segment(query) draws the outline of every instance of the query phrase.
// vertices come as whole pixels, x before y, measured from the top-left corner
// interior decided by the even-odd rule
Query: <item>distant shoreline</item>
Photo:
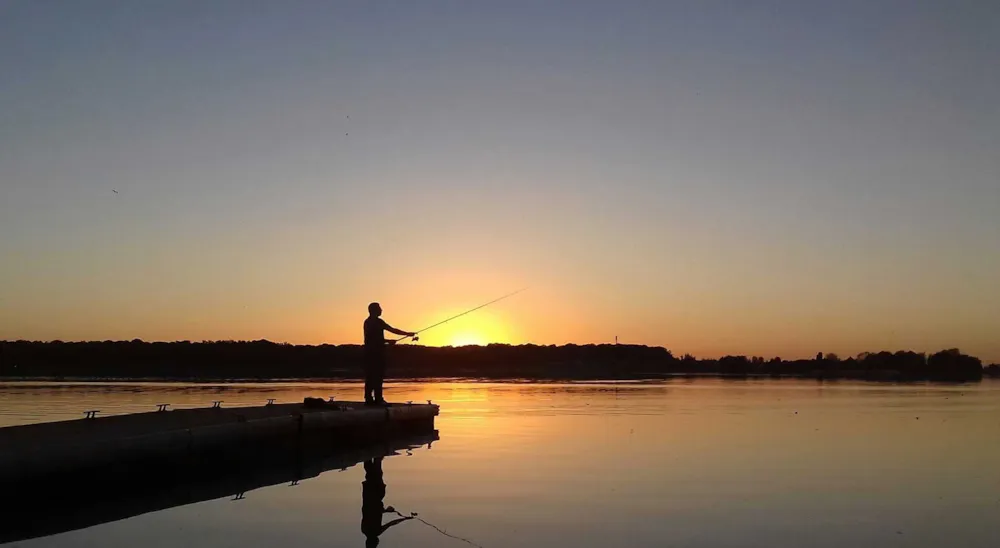
[[[555,346],[493,344],[486,346],[440,347],[401,345],[389,348],[389,380],[412,380],[455,379],[485,381],[524,382],[637,381],[705,377],[732,378],[785,378],[895,382],[974,382],[986,376],[1000,376],[1000,365],[984,368],[980,360],[950,348],[930,355],[908,351],[865,353],[841,360],[837,355],[820,353],[813,359],[788,360],[729,355],[718,359],[699,359],[689,355],[678,358],[665,348],[636,345],[569,345]],[[61,382],[320,382],[356,381],[362,377],[365,350],[360,345],[293,345],[266,341],[150,342],[130,341],[76,342],[0,341],[0,379],[51,379]]]
[[[555,378],[475,377],[390,377],[385,380],[387,384],[423,383],[546,384],[552,383],[610,385],[639,385],[691,379],[716,379],[740,381],[773,380],[807,380],[837,382],[842,381],[865,382],[875,384],[895,383],[904,384],[965,384],[981,382],[981,380],[965,381],[921,380],[892,379],[888,375],[858,376],[825,376],[794,375],[702,373],[677,373],[654,377],[612,379],[608,378]],[[20,377],[0,376],[0,384],[32,383],[59,384],[199,384],[210,385],[235,384],[363,384],[363,379],[359,377],[301,377],[279,378],[192,378],[170,377]],[[984,379],[999,378],[987,374]]]

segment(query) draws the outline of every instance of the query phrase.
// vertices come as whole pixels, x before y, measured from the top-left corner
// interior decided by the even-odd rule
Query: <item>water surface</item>
[[[429,524],[483,547],[546,547],[653,546],[728,547],[955,546],[993,548],[1000,545],[1000,382],[971,385],[893,385],[782,380],[684,379],[656,384],[512,384],[436,383],[391,385],[386,396],[394,401],[431,399],[441,404],[440,439],[431,446],[384,459],[385,502],[406,515],[415,511],[426,523],[411,519],[390,528],[380,536],[380,547],[469,547],[468,542],[445,536]],[[366,546],[361,527],[363,469],[360,465],[301,482],[248,491],[243,500],[221,498],[53,536],[10,544],[27,548],[121,546],[165,547]],[[294,402],[308,395],[358,398],[361,387],[350,384],[213,385],[0,383],[0,426],[76,418],[86,409],[100,409],[105,414],[152,410],[157,402],[192,408],[223,399],[225,406],[262,404],[268,398]]]

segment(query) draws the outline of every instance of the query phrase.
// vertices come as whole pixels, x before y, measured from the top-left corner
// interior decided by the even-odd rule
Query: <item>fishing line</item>
[[[441,534],[450,538],[464,542],[476,548],[484,548],[484,547],[468,539],[453,535],[440,528],[435,525],[430,523],[419,517],[417,513],[411,512],[410,516],[406,516],[396,510],[394,510],[396,514],[403,518],[415,519],[439,532]]]

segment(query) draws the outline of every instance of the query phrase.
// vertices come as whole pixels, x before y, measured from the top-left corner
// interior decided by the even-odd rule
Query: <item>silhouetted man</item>
[[[394,328],[381,319],[382,310],[378,302],[374,302],[368,305],[369,316],[364,323],[365,361],[365,403],[371,405],[385,404],[382,391],[382,387],[385,375],[386,363],[386,343],[394,345],[395,341],[386,341],[383,331],[388,331],[401,336],[415,336],[415,333],[407,332]]]
[[[364,464],[365,474],[365,479],[362,483],[362,516],[361,529],[366,538],[366,548],[375,548],[379,543],[379,536],[392,526],[413,518],[409,517],[401,517],[382,525],[382,517],[383,513],[397,513],[393,506],[385,507],[383,501],[386,491],[386,487],[383,481],[382,464],[383,457],[377,457],[366,460]]]

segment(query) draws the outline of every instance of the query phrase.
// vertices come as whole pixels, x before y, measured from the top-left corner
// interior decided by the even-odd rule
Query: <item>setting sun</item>
[[[450,346],[486,345],[489,342],[482,334],[474,332],[462,332],[457,334],[451,339]]]
[[[509,324],[499,315],[486,311],[478,311],[473,315],[466,316],[428,331],[426,335],[421,334],[420,343],[430,346],[450,346],[487,345],[491,343],[506,343],[511,341]],[[449,313],[445,312],[441,316],[447,317]]]

